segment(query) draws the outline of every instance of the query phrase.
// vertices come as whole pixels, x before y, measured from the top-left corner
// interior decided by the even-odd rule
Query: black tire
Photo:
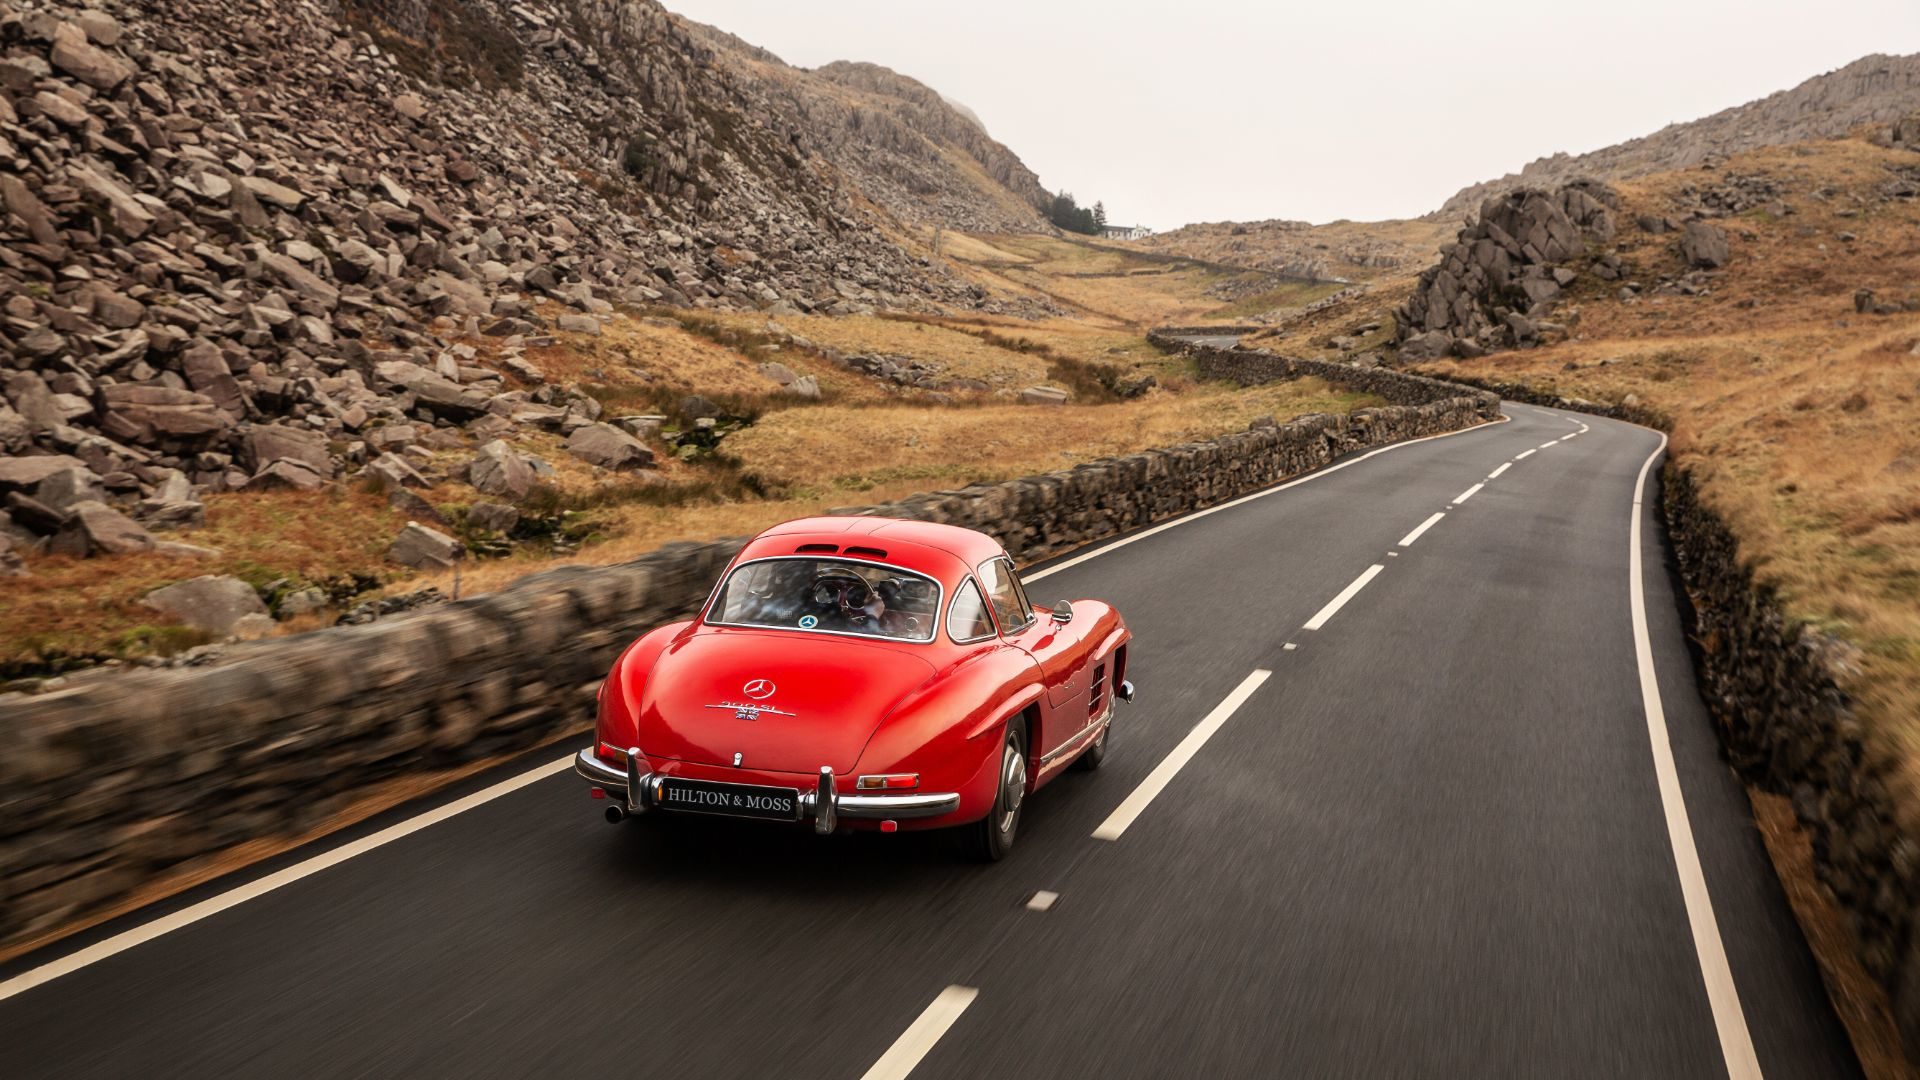
[[[1009,723],[1004,739],[999,772],[1000,779],[992,809],[984,819],[960,829],[963,848],[971,858],[985,862],[999,861],[1010,851],[1017,835],[1026,787],[1026,739],[1024,726],[1017,721]]]
[[[1073,767],[1079,771],[1090,772],[1100,770],[1107,755],[1113,720],[1110,716],[1098,739],[1075,760]]]

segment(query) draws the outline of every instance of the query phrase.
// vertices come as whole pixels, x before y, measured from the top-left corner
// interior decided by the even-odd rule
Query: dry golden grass
[[[942,252],[963,275],[998,295],[1043,298],[1074,310],[1077,316],[1105,325],[1142,327],[1197,320],[1222,305],[1205,294],[1208,287],[1222,278],[1220,272],[1192,264],[1173,264],[1116,246],[1083,239],[1032,235],[959,238],[949,233]]]
[[[583,549],[567,562],[598,565],[626,560],[674,541],[750,535],[778,522],[842,507],[885,502],[923,491],[1005,479],[1064,468],[1102,456],[1210,437],[1244,428],[1257,416],[1289,417],[1308,412],[1341,412],[1382,404],[1371,397],[1331,390],[1318,380],[1308,379],[1241,390],[1210,382],[1188,396],[1160,392],[1140,401],[1100,406],[897,409],[821,407],[777,413],[729,439],[726,445],[747,471],[785,488],[772,497],[672,506],[633,504],[607,508],[606,539]],[[495,588],[535,570],[554,565],[554,560],[518,557],[475,564],[463,569],[463,584],[470,592]],[[409,583],[435,582],[448,589],[452,575],[438,572]]]
[[[1187,395],[1157,394],[1113,405],[1051,407],[1001,405],[961,410],[883,410],[828,408],[778,414],[730,439],[728,449],[749,473],[793,489],[852,497],[901,480],[934,488],[1005,479],[1072,466],[1093,459],[1201,439],[1244,428],[1255,417],[1317,411],[1349,411],[1362,397],[1333,391],[1319,380],[1308,379],[1233,392],[1216,384]]]
[[[715,321],[741,328],[763,328],[771,321],[815,344],[847,354],[882,354],[907,356],[915,360],[937,364],[948,377],[981,379],[995,388],[1015,390],[1047,381],[1048,365],[1044,359],[998,348],[970,335],[926,322],[898,320],[877,316],[787,316],[769,320],[765,315],[714,315]],[[823,363],[841,378],[876,388],[872,379]]]
[[[1728,521],[1759,581],[1776,587],[1789,613],[1858,646],[1858,676],[1848,681],[1872,745],[1898,763],[1902,801],[1920,824],[1920,504],[1920,315],[1856,315],[1852,291],[1866,285],[1895,300],[1912,294],[1920,275],[1920,207],[1878,197],[1889,168],[1915,160],[1855,139],[1756,152],[1728,163],[1729,171],[1763,172],[1787,183],[1794,214],[1776,220],[1758,211],[1726,220],[1734,257],[1707,297],[1651,297],[1626,304],[1591,285],[1578,299],[1577,339],[1555,347],[1431,365],[1431,370],[1528,383],[1563,394],[1603,401],[1636,400],[1672,418],[1674,458],[1699,476],[1704,500]],[[1626,222],[1641,212],[1669,212],[1679,187],[1712,184],[1716,173],[1694,171],[1649,177],[1624,186]],[[1623,256],[1643,283],[1681,270],[1671,236],[1647,235],[1629,225],[1622,233]]]
[[[384,561],[386,547],[405,521],[380,498],[353,485],[338,485],[323,491],[216,494],[206,497],[206,527],[165,537],[220,551],[209,558],[176,558],[153,553],[84,560],[61,556],[31,557],[28,576],[0,580],[0,606],[7,614],[0,622],[0,662],[64,655],[110,654],[132,656],[170,652],[205,639],[167,622],[140,602],[140,597],[161,586],[205,574],[233,574],[259,586],[284,577],[310,584],[353,575],[384,579],[400,569]]]

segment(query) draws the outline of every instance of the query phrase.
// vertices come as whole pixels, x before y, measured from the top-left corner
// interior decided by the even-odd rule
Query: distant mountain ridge
[[[801,137],[804,146],[826,158],[861,194],[905,225],[934,225],[976,231],[1048,231],[1041,209],[1052,196],[1012,150],[991,137],[977,116],[921,82],[875,63],[838,61],[810,70],[791,66],[772,53],[715,28],[681,18],[681,25],[715,53],[715,61],[731,78],[771,104]]]
[[[1894,122],[1920,109],[1920,55],[1897,56],[1874,53],[1831,72],[1811,78],[1790,89],[1692,121],[1672,124],[1652,134],[1581,155],[1556,154],[1531,162],[1519,172],[1461,189],[1428,218],[1453,222],[1474,213],[1488,197],[1522,186],[1553,188],[1579,177],[1614,180],[1696,165],[1713,158],[1766,146],[1843,136],[1862,124]]]

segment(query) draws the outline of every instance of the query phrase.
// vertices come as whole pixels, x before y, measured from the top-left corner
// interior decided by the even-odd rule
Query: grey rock
[[[418,569],[439,569],[449,566],[464,555],[464,547],[455,538],[415,522],[409,522],[391,545],[388,554],[390,560]]]
[[[1058,406],[1067,404],[1070,398],[1069,393],[1062,389],[1044,386],[1034,386],[1025,388],[1019,392],[1017,400],[1023,404],[1030,404]]]
[[[615,471],[651,467],[655,461],[652,452],[628,433],[609,424],[594,423],[578,428],[567,440],[566,449],[574,455],[594,465]]]
[[[482,493],[503,497],[516,503],[526,498],[535,482],[535,473],[526,460],[504,442],[496,440],[483,445],[468,467],[468,483]]]
[[[85,463],[71,455],[53,454],[37,456],[0,457],[0,491],[32,489],[54,474],[68,470],[86,468]]]
[[[385,453],[366,466],[360,476],[378,481],[388,488],[402,487],[427,488],[433,486],[424,476],[403,458],[393,453]]]
[[[472,527],[504,535],[510,533],[519,522],[520,514],[516,508],[503,504],[487,502],[479,502],[470,506],[466,512],[466,521]]]
[[[108,554],[126,554],[153,550],[156,539],[135,521],[100,501],[82,501],[69,508],[65,522],[53,539],[51,549],[54,553],[86,557]]]
[[[283,424],[263,424],[252,427],[240,440],[240,462],[256,473],[278,461],[292,461],[304,465],[324,479],[334,476],[335,468],[325,437],[312,429]]]
[[[268,616],[268,610],[253,587],[238,578],[225,575],[205,575],[154,590],[143,599],[143,604],[182,623],[223,638],[233,634],[235,625],[247,615]]]
[[[62,514],[70,513],[78,504],[85,502],[106,502],[106,491],[101,477],[88,468],[80,466],[63,469],[47,476],[34,488],[34,498],[42,504]]]
[[[284,620],[313,613],[325,609],[329,603],[328,594],[322,589],[314,587],[289,592],[281,598],[277,606],[277,615]]]
[[[1680,241],[1680,252],[1691,266],[1706,269],[1723,267],[1731,256],[1727,235],[1721,227],[1705,221],[1693,220],[1687,222]]]

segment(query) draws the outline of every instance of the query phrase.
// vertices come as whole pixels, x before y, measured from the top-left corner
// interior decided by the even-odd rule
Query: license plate
[[[799,794],[797,789],[707,782],[668,777],[662,780],[656,794],[657,804],[665,809],[782,821],[797,821],[799,817]]]

